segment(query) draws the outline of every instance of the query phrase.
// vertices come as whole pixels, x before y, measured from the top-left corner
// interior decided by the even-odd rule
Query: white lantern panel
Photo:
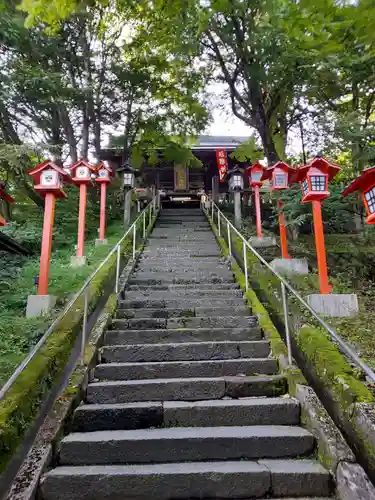
[[[90,174],[89,169],[87,166],[81,166],[76,169],[76,177],[82,179],[86,179],[90,178]]]
[[[287,187],[287,174],[285,173],[276,173],[274,176],[273,183],[275,187]]]
[[[58,172],[52,169],[48,170],[45,170],[41,173],[40,182],[42,186],[50,187],[59,185],[59,177]]]
[[[108,176],[108,172],[107,170],[103,168],[104,169],[100,169],[98,174],[99,176],[99,178],[107,178]]]
[[[134,174],[131,172],[125,172],[124,175],[124,186],[131,187],[133,187],[134,183]]]
[[[324,192],[326,189],[326,176],[322,175],[312,175],[311,177],[310,175],[311,187],[312,191],[319,192]]]
[[[370,214],[371,214],[375,213],[375,187],[374,187],[365,193],[365,198],[368,206],[368,210]]]
[[[251,180],[257,182],[259,182],[261,179],[262,175],[262,171],[251,171]]]
[[[309,189],[308,183],[306,179],[302,184],[302,190],[304,195],[306,195],[308,193]]]

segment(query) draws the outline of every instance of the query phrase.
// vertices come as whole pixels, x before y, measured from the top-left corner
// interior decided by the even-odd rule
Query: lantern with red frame
[[[52,194],[56,198],[66,198],[67,196],[63,189],[63,183],[71,183],[71,178],[66,171],[51,160],[47,160],[39,164],[34,168],[26,172],[32,177],[35,184],[34,189],[40,193],[44,197],[48,194]]]
[[[10,196],[10,195],[6,193],[5,188],[5,182],[0,181],[0,200],[3,200],[9,203],[14,203],[15,201],[15,199]],[[0,226],[5,226],[8,224],[7,223],[4,218],[0,216]]]
[[[256,215],[256,227],[258,239],[263,237],[262,229],[261,213],[260,202],[260,194],[259,190],[263,183],[262,178],[265,168],[258,160],[253,165],[249,166],[245,171],[249,179],[249,185],[253,188],[254,192],[255,203]]]
[[[340,170],[340,167],[329,162],[322,157],[316,157],[308,164],[295,170],[295,174],[292,179],[292,182],[300,182],[302,191],[302,203],[305,203],[315,201],[321,201],[329,196],[328,184]]]
[[[295,169],[291,167],[285,162],[280,161],[272,166],[265,169],[264,170],[261,181],[270,180],[272,191],[280,191],[288,188],[291,179],[294,175]],[[281,200],[278,200],[279,216],[279,224],[281,248],[282,258],[286,259],[290,259],[289,252],[288,254],[287,238],[285,223],[285,217],[282,208],[283,205]]]
[[[246,169],[246,173],[249,179],[249,183],[252,188],[262,186],[263,183],[262,178],[265,168],[261,163],[257,161]]]
[[[47,295],[48,291],[48,287],[50,263],[50,257],[51,251],[55,209],[55,202],[56,198],[66,198],[67,196],[63,189],[63,182],[71,183],[71,179],[69,175],[66,171],[51,160],[47,160],[39,164],[34,168],[27,172],[32,177],[35,184],[34,189],[42,195],[45,199],[45,205],[40,264],[40,270],[38,284],[38,295]]]
[[[97,176],[96,181],[100,186],[101,197],[100,198],[100,218],[99,237],[98,242],[105,243],[106,208],[106,197],[107,185],[110,184],[113,173],[112,169],[105,163],[102,163],[97,166]]]
[[[93,182],[92,177],[96,178],[97,169],[86,160],[81,159],[72,165],[70,169],[73,183],[79,186],[85,184],[89,186],[93,186]]]
[[[325,158],[318,156],[306,165],[297,169],[292,179],[292,182],[300,182],[302,190],[302,203],[311,202],[313,210],[314,232],[316,245],[320,290],[322,294],[329,294],[333,288],[329,285],[324,238],[324,233],[321,209],[321,201],[329,196],[328,185],[329,181],[341,170],[340,167],[329,162]]]
[[[362,195],[363,202],[366,210],[366,223],[372,225],[370,224],[375,224],[375,165],[366,169],[343,191],[342,195],[346,196],[355,192],[355,191],[359,191]]]

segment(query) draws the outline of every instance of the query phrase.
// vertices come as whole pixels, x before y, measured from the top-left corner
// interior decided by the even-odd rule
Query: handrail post
[[[248,274],[247,255],[247,248],[245,240],[243,238],[243,253],[244,267],[245,281],[245,285],[246,293],[248,290]]]
[[[117,295],[119,292],[119,286],[120,268],[121,252],[121,248],[120,243],[117,247],[117,254],[116,273],[116,280],[115,291]]]
[[[214,223],[214,202],[212,199],[211,204],[211,215],[212,223]]]
[[[143,239],[146,240],[146,213],[144,210],[143,215]]]
[[[231,240],[231,238],[229,222],[227,220],[227,234],[228,242],[229,256],[230,260],[232,257]]]
[[[86,343],[87,333],[87,329],[88,307],[88,287],[87,287],[84,292],[84,308],[83,321],[82,328],[81,349],[81,356],[80,354],[81,361],[81,365],[84,365],[84,354]]]
[[[221,237],[221,227],[220,223],[221,225],[220,216],[220,211],[218,208],[218,223],[217,221],[218,229],[218,236]]]
[[[133,228],[133,260],[135,259],[136,249],[136,223],[134,223]]]
[[[287,296],[287,292],[285,286],[283,282],[281,282],[281,292],[282,296],[283,308],[285,326],[286,344],[287,342],[288,361],[290,367],[292,364],[292,359],[291,344],[289,326],[289,317],[288,313]]]
[[[150,203],[150,207],[149,222],[149,227],[151,226],[152,220],[152,203]]]

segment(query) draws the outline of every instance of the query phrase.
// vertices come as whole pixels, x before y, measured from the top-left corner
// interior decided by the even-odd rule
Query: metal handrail
[[[214,210],[217,209],[219,225],[222,218],[226,223],[228,235],[228,244],[231,257],[231,252],[230,229],[232,229],[243,242],[244,256],[244,261],[246,258],[246,253],[245,249],[248,248],[272,273],[280,281],[281,287],[285,325],[285,330],[288,352],[288,361],[291,366],[292,360],[290,336],[288,318],[287,290],[305,307],[318,322],[330,335],[340,347],[345,354],[349,356],[356,365],[363,370],[373,383],[375,383],[375,373],[358,355],[344,339],[325,321],[317,314],[314,310],[299,294],[296,290],[285,278],[272,268],[268,262],[256,251],[238,230],[225,216],[216,204],[212,201],[211,208],[211,216],[213,224],[214,222]],[[247,265],[244,270],[247,276]],[[248,286],[246,278],[246,287]],[[220,228],[219,233],[220,236]]]
[[[153,215],[159,207],[159,197],[157,194],[139,215],[136,219],[98,267],[87,279],[83,285],[68,304],[60,315],[53,322],[27,356],[16,369],[8,380],[0,390],[0,401],[3,400],[6,394],[13,385],[17,378],[32,360],[59,324],[72,308],[79,298],[84,294],[84,312],[82,330],[81,363],[83,360],[83,352],[85,347],[87,335],[86,336],[88,309],[88,287],[99,272],[112,256],[117,252],[116,275],[115,289],[117,294],[119,290],[119,274],[120,268],[121,246],[124,240],[132,233],[133,235],[133,242],[132,257],[135,258],[135,253],[136,246],[135,241],[137,224],[143,217],[143,237],[145,240],[146,234],[145,222],[148,209],[150,213],[150,224]]]

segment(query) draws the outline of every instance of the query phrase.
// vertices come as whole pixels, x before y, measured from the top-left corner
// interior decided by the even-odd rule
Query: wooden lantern
[[[342,195],[346,196],[355,192],[358,191],[361,193],[366,212],[366,224],[375,224],[375,165],[366,169],[343,191]]]
[[[45,197],[48,193],[53,194],[55,198],[66,198],[67,196],[63,189],[63,183],[71,183],[71,178],[65,170],[50,160],[48,160],[39,164],[34,168],[27,172],[32,178],[34,182],[34,189]]]

